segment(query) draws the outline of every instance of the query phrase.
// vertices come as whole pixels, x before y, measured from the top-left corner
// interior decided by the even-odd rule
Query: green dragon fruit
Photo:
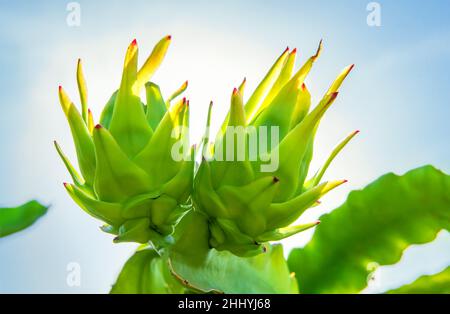
[[[162,62],[171,40],[171,36],[165,36],[154,48],[150,56],[138,72],[138,47],[135,39],[127,49],[120,88],[114,93],[103,110],[99,124],[95,125],[91,112],[87,108],[87,91],[80,60],[78,64],[77,79],[82,109],[81,114],[60,86],[59,97],[64,112],[68,120],[75,145],[81,176],[73,167],[56,142],[55,145],[73,180],[73,184],[64,184],[65,188],[76,203],[91,215],[105,222],[101,230],[116,235],[114,242],[132,242],[145,243],[149,241],[156,243],[169,240],[175,226],[178,221],[189,208],[194,169],[193,148],[189,148],[189,134],[185,131],[189,123],[189,102],[184,98],[170,105],[171,101],[180,95],[187,87],[187,81],[165,101],[162,96],[159,87],[148,80]],[[174,144],[179,142],[185,144],[179,149],[177,158],[172,157]],[[142,103],[139,95],[144,86],[146,93],[146,104]]]
[[[194,180],[193,202],[196,209],[208,216],[210,233],[210,245],[219,250],[227,250],[239,256],[251,256],[265,251],[264,242],[280,240],[317,225],[319,222],[291,226],[306,209],[316,205],[324,194],[345,182],[347,180],[332,181],[320,183],[326,169],[336,155],[358,131],[351,134],[335,148],[322,168],[310,179],[306,179],[313,152],[313,142],[318,125],[325,112],[336,99],[340,85],[353,67],[353,64],[343,70],[314,109],[310,110],[311,96],[304,82],[322,48],[321,42],[317,52],[292,76],[297,50],[285,50],[244,105],[243,100],[245,81],[232,92],[230,110],[214,142],[209,144],[209,119],[211,115],[211,107],[208,115],[207,128],[203,142],[203,159]]]

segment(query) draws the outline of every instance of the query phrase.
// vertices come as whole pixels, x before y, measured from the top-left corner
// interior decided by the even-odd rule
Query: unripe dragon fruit
[[[244,105],[243,96],[245,81],[232,92],[230,110],[214,142],[209,144],[209,118],[211,114],[211,105],[203,145],[203,159],[194,180],[193,200],[195,208],[208,216],[210,233],[210,245],[219,250],[227,250],[239,256],[251,256],[265,251],[264,242],[277,241],[317,225],[319,222],[291,226],[306,209],[316,205],[324,194],[345,182],[347,180],[332,181],[320,183],[325,170],[336,155],[358,131],[351,134],[335,148],[322,168],[311,179],[306,179],[313,151],[313,143],[316,130],[323,115],[337,97],[339,87],[354,65],[347,67],[338,76],[317,106],[310,111],[311,96],[304,82],[322,48],[321,42],[317,52],[292,76],[297,50],[285,50]],[[258,150],[255,158],[255,148],[261,149],[261,145],[268,149]],[[274,163],[275,167],[270,169],[268,162]],[[270,135],[264,137],[264,131]],[[238,128],[244,131],[239,134]],[[241,156],[239,150],[243,147]]]
[[[183,99],[170,106],[171,101],[182,93],[187,88],[187,82],[168,99],[164,100],[157,85],[148,81],[163,60],[171,40],[171,36],[165,36],[155,47],[143,66],[138,70],[138,47],[135,39],[127,49],[120,88],[114,93],[103,110],[99,124],[95,125],[91,112],[87,108],[87,91],[80,61],[78,62],[77,79],[82,108],[81,114],[60,86],[59,97],[64,112],[68,120],[75,145],[81,176],[73,167],[55,141],[55,145],[73,180],[73,184],[64,184],[72,199],[89,214],[105,222],[102,230],[116,235],[114,242],[132,242],[145,243],[149,241],[158,242],[168,240],[177,222],[189,208],[188,204],[192,187],[194,165],[193,156],[193,148],[189,148],[189,136],[182,126],[188,127],[189,121],[189,102]],[[189,149],[181,149],[181,158],[173,158],[172,153],[173,145],[177,142],[184,142]],[[142,102],[139,96],[144,86],[146,90],[146,105]]]

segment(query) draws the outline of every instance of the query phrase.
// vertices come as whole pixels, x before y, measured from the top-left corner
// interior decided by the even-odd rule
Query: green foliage
[[[295,272],[301,293],[355,293],[361,291],[367,284],[368,277],[374,265],[389,265],[398,262],[408,245],[425,243],[433,240],[441,229],[450,230],[450,177],[430,165],[410,171],[401,177],[391,173],[383,176],[362,190],[351,192],[344,204],[330,213],[321,217],[322,224],[317,228],[311,241],[303,248],[292,250],[288,260],[291,271]]]
[[[450,294],[450,266],[440,273],[429,275],[422,276],[412,283],[393,290],[388,291],[387,293],[394,294]]]
[[[36,201],[32,200],[20,206],[16,207],[4,208],[0,208],[0,238],[22,230],[30,226],[37,220],[47,212],[48,207],[42,205]]]
[[[208,242],[208,226],[205,217],[201,214],[190,212],[180,223],[175,234],[175,244],[170,250],[169,256],[170,266],[173,273],[178,280],[192,290],[200,292],[213,293],[297,293],[298,289],[294,278],[290,275],[281,245],[269,246],[267,252],[254,257],[240,258],[226,251],[218,251],[209,247]]]
[[[172,277],[167,266],[167,260],[162,258],[155,250],[148,248],[136,252],[129,260],[128,260],[124,266],[111,290],[111,294],[156,294],[177,293],[181,293],[186,289]]]

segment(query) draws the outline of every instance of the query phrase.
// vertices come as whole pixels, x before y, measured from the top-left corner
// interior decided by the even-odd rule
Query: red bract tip
[[[355,65],[356,64],[352,64],[349,69],[349,72],[352,70]]]
[[[64,187],[67,187],[68,183],[65,182],[63,183]]]
[[[235,87],[233,90],[233,95],[236,95],[238,91],[237,87],[236,89]]]
[[[341,182],[344,183],[348,182],[349,181],[345,179]]]
[[[168,39],[166,40],[171,40],[172,36],[170,35],[169,34],[166,38]]]
[[[131,43],[132,46],[136,46],[137,45],[137,41],[138,40],[134,39],[133,40]]]
[[[59,92],[60,91],[62,90],[62,86],[60,84],[58,87]]]
[[[287,46],[284,52],[285,54],[288,50],[289,52],[289,47]]]
[[[304,91],[306,90],[306,86],[305,83],[302,83],[301,87],[303,92]]]
[[[331,100],[337,99],[335,98],[338,96],[338,92],[333,92],[331,96]]]
[[[186,97],[183,97],[182,102],[184,105],[186,102]]]
[[[102,128],[101,124],[97,124],[96,126],[95,124],[95,129],[101,129]]]
[[[291,53],[294,54],[297,52],[297,48],[294,48]]]
[[[189,107],[189,100],[186,101],[186,106]]]
[[[358,130],[354,131],[354,133],[355,135],[359,133],[360,131],[361,130]]]
[[[319,220],[318,220],[314,223],[317,225],[318,225],[322,222]]]

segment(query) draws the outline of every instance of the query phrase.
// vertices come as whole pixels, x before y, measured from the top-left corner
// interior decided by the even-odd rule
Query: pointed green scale
[[[241,83],[238,88],[239,92],[242,96],[242,97],[244,96],[244,92],[246,84],[246,79],[245,77]]]
[[[133,157],[137,155],[149,141],[152,135],[152,130],[147,121],[143,107],[139,97],[133,91],[133,87],[136,81],[137,75],[137,67],[138,49],[135,39],[128,48],[125,59],[124,67],[121,84],[115,102],[109,129],[112,134],[122,149],[129,157]]]
[[[359,133],[359,130],[357,130],[351,133],[334,148],[330,155],[327,159],[323,166],[320,169],[316,175],[311,179],[310,183],[307,184],[307,186],[315,186],[319,183],[329,166],[337,155],[341,152],[344,147]]]
[[[171,180],[166,183],[162,189],[162,192],[172,197],[177,200],[181,201],[189,196],[194,175],[194,166],[195,162],[194,157],[195,145],[191,149],[188,160],[184,160],[181,166],[179,171]]]
[[[311,103],[311,95],[305,84],[303,83],[299,91],[296,102],[295,108],[292,115],[290,122],[290,127],[289,129],[291,130],[297,125],[301,122],[308,113],[310,109]]]
[[[322,50],[322,40],[321,40],[315,54],[308,59],[305,63],[297,72],[293,77],[292,79],[296,80],[300,82],[299,85],[302,83],[311,70],[314,63],[320,55]]]
[[[138,155],[132,161],[141,168],[145,170],[152,180],[152,188],[158,188],[165,182],[173,177],[178,171],[182,162],[174,160],[172,153],[173,146],[178,139],[175,135],[176,129],[179,124],[179,118],[186,104],[186,100],[183,99],[169,109],[164,116],[151,139]]]
[[[212,158],[210,151],[209,141],[210,135],[210,125],[212,112],[213,102],[211,101],[209,105],[208,110],[206,124],[204,135],[203,135],[201,147],[202,151],[202,157],[207,158]]]
[[[129,159],[121,149],[118,144],[108,130],[98,125],[94,128],[94,136],[95,149],[97,160],[97,166],[95,176],[94,188],[98,197],[105,201],[120,202],[139,194],[144,194],[151,190],[150,178],[145,172]]]
[[[93,132],[93,131],[95,124],[92,112],[88,108],[88,119],[87,123],[88,129],[91,135]]]
[[[280,178],[280,188],[274,201],[283,201],[294,195],[298,185],[298,174],[302,159],[308,148],[309,141],[317,124],[325,112],[331,105],[337,96],[337,93],[325,96],[316,108],[281,141],[279,151],[279,168],[272,174]],[[272,158],[277,158],[273,156]]]
[[[114,111],[114,106],[116,102],[117,95],[119,92],[119,90],[116,90],[111,96],[102,111],[102,113],[100,116],[100,124],[104,127],[108,129],[110,129],[109,128],[111,124],[112,115]]]
[[[130,242],[147,243],[153,234],[150,227],[150,218],[140,218],[138,219],[130,220],[126,221],[123,225],[121,225],[118,231],[118,236],[114,240],[115,243]]]
[[[297,53],[296,48],[290,52],[277,79],[266,97],[259,108],[258,113],[262,111],[270,104],[271,104],[274,99],[278,94],[283,87],[288,83],[292,75],[293,70]]]
[[[172,94],[166,101],[167,104],[170,104],[171,101],[180,95],[187,89],[188,85],[188,81],[185,81],[176,91],[172,93]]]
[[[152,52],[143,65],[137,74],[137,77],[134,88],[137,95],[139,95],[139,92],[144,85],[149,81],[154,73],[160,66],[166,54],[171,41],[171,36],[169,35],[161,39],[155,46]]]
[[[151,82],[145,83],[146,93],[147,105],[146,114],[147,120],[152,130],[156,130],[159,123],[167,111],[167,106],[163,99],[159,86]]]
[[[292,226],[287,227],[273,230],[262,234],[257,237],[256,239],[261,242],[274,241],[279,241],[286,238],[314,227],[318,225],[321,222],[316,222],[310,223]]]
[[[280,203],[272,203],[267,209],[265,213],[268,221],[268,228],[278,228],[289,225],[299,218],[302,213],[316,202],[324,195],[335,188],[346,182],[346,180],[339,180],[337,181],[325,182],[315,187],[288,201]]]
[[[59,155],[66,167],[74,182],[77,186],[83,186],[85,182],[83,178],[81,177],[77,171],[72,165],[67,157],[63,152],[59,145],[58,145],[56,141],[54,141],[54,145]]]
[[[260,103],[270,87],[274,82],[278,76],[283,66],[285,61],[288,56],[289,49],[287,47],[286,49],[275,62],[261,82],[250,97],[245,105],[245,110],[246,116],[250,119],[256,112],[258,108]]]
[[[307,146],[306,151],[301,161],[299,171],[298,179],[298,183],[296,191],[294,195],[298,195],[305,191],[305,182],[308,175],[310,163],[311,163],[313,156],[314,148],[314,144],[315,130],[314,130],[312,135],[309,140]]]
[[[117,96],[118,92],[118,90],[113,93],[103,109],[100,118],[100,124],[104,127],[108,129],[110,128],[111,121]]]
[[[223,203],[221,199],[217,194],[213,187],[212,180],[211,171],[209,163],[203,161],[200,166],[198,170],[196,175],[196,179],[194,185],[194,203],[198,204],[201,208],[199,209],[204,212],[213,217],[217,216],[227,218],[231,217],[230,213],[230,209],[226,207]]]
[[[95,170],[95,155],[93,142],[88,129],[79,112],[60,85],[59,90],[59,97],[61,105],[69,123],[77,154],[78,163],[82,174],[87,184],[92,186]]]
[[[65,187],[69,194],[76,203],[84,210],[89,214],[94,217],[103,221],[110,225],[120,225],[124,221],[121,215],[121,205],[117,203],[112,203],[100,201],[95,199],[88,195],[75,185],[68,184],[64,184]]]
[[[283,139],[289,130],[290,124],[290,117],[292,116],[295,108],[298,96],[301,82],[296,79],[291,79],[281,90],[273,100],[255,120],[252,124],[257,127],[262,126],[273,127],[279,127],[279,131],[280,139]]]
[[[339,74],[326,93],[327,95],[338,91],[339,88],[354,66],[354,64],[352,64],[343,69],[340,74]]]
[[[190,105],[189,100],[187,100],[186,105],[184,109],[182,122],[181,124],[182,128],[179,137],[180,135],[180,139],[184,139],[188,142],[186,142],[187,146],[189,146],[189,134],[190,114]],[[189,155],[190,152],[186,150],[185,155]]]
[[[88,120],[87,89],[87,85],[84,76],[83,72],[82,67],[81,59],[78,59],[77,68],[77,82],[80,98],[80,100],[82,108],[82,117],[86,124],[87,124]]]
[[[225,235],[226,240],[221,244],[216,247],[219,250],[228,250],[234,254],[245,257],[248,256],[253,256],[264,252],[264,248],[251,237],[244,233],[240,231],[238,227],[233,221],[225,219],[217,219],[217,224],[223,231]]]
[[[232,94],[231,100],[229,120],[224,134],[219,136],[219,138],[216,142],[215,148],[220,156],[219,160],[214,160],[211,165],[211,169],[213,174],[213,183],[216,187],[219,181],[222,185],[237,184],[243,185],[251,181],[254,177],[253,170],[250,162],[246,156],[247,154],[246,145],[247,139],[245,111],[243,105],[242,96],[235,87]]]
[[[217,191],[217,193],[223,201],[229,208],[231,212],[238,216],[240,212],[248,209],[256,211],[261,211],[268,207],[272,200],[277,187],[278,179],[270,176],[266,176],[255,180],[248,184],[243,186],[237,186],[225,185],[220,187]]]

